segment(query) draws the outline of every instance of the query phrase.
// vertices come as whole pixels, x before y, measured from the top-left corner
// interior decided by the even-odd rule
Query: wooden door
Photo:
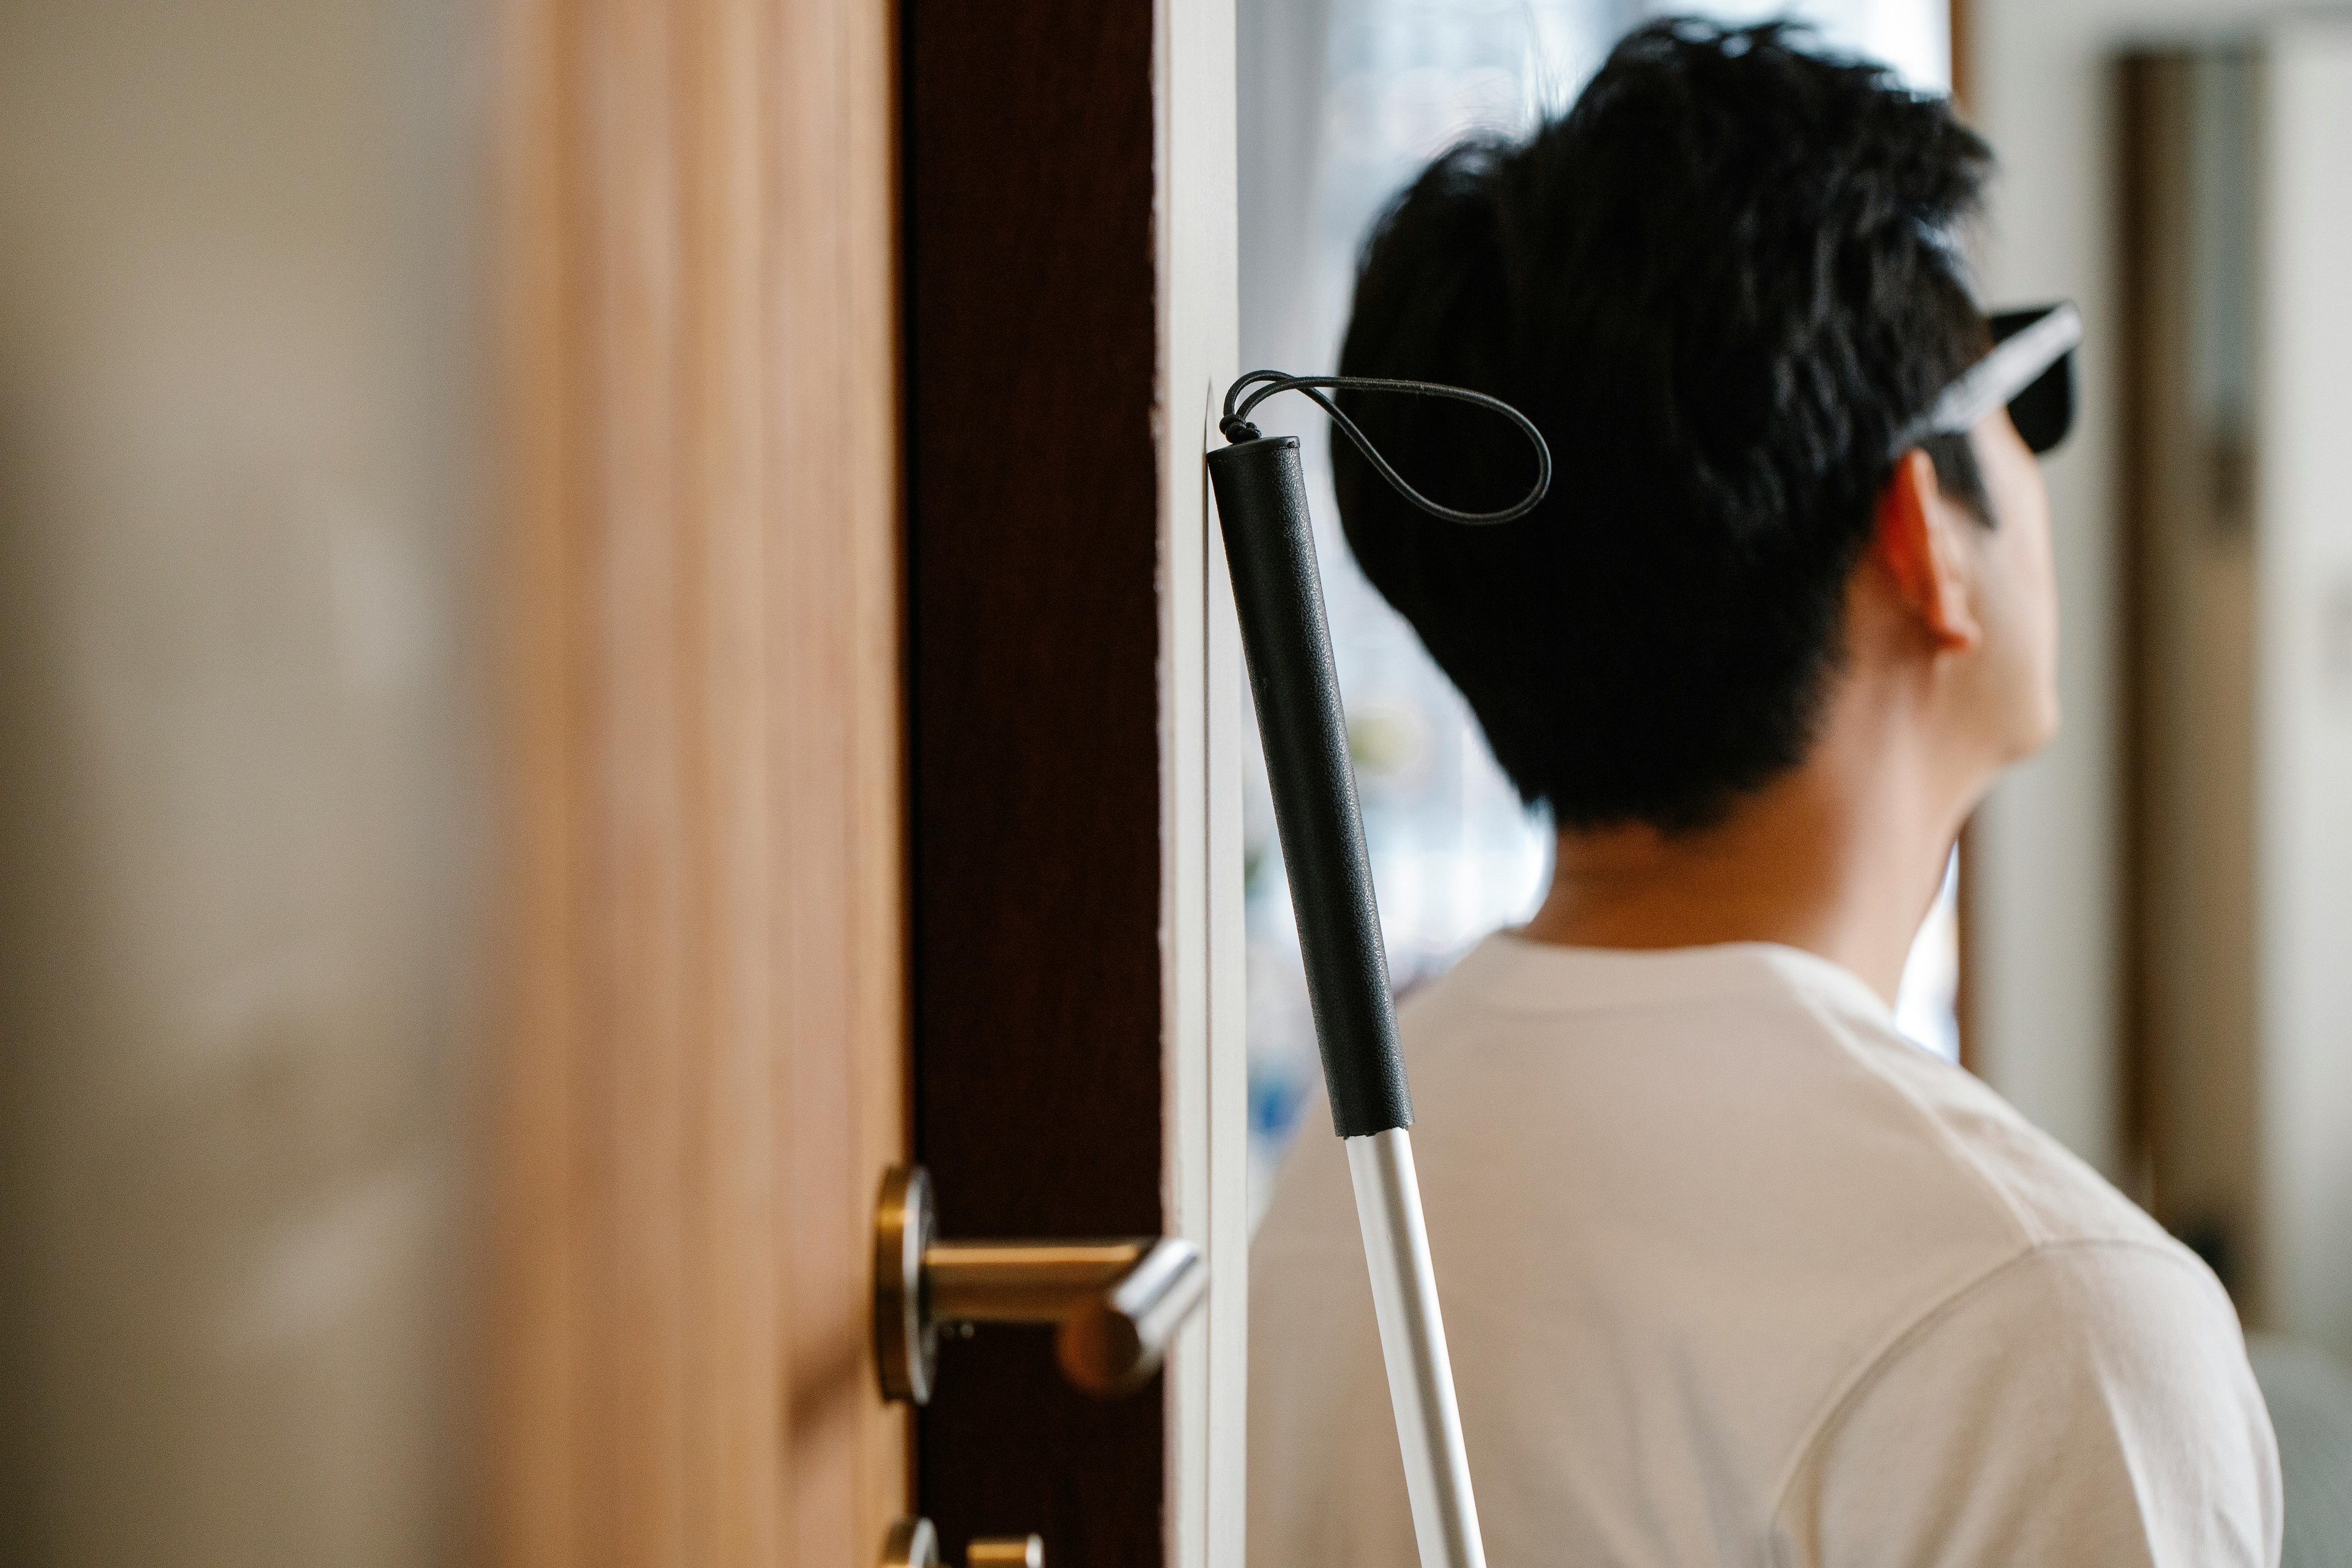
[[[1055,1565],[1239,1563],[1246,1132],[1241,1032],[1238,649],[1211,550],[1200,458],[1213,395],[1234,372],[1230,5],[998,5],[870,0],[508,0],[502,213],[514,745],[514,994],[503,1103],[492,1518],[499,1563],[853,1565],[875,1560],[891,1517],[919,1507],[955,1562],[975,1532],[1041,1533]],[[1150,1389],[1103,1405],[1065,1388],[1040,1331],[1003,1330],[949,1345],[909,1461],[908,1415],[879,1404],[867,1342],[871,1205],[884,1166],[912,1154],[930,1166],[948,1237],[1181,1233],[1209,1256],[1212,1295]]]
[[[509,773],[510,1012],[496,1141],[499,1195],[489,1505],[494,1560],[509,1565],[867,1563],[908,1500],[905,1417],[879,1403],[866,1352],[868,1225],[877,1175],[906,1151],[904,867],[893,24],[886,0],[509,0],[499,76],[504,560]]]

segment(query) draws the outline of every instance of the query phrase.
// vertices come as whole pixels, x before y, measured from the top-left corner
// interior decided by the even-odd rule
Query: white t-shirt
[[[1973,1077],[1904,1039],[1881,1000],[1847,970],[1797,950],[1759,943],[1638,953],[1571,949],[1493,937],[1406,1005],[1402,1023],[1416,1113],[1413,1140],[1486,1553],[1496,1567],[1705,1564],[2272,1566],[2280,1558],[2280,1478],[2274,1441],[2230,1301],[2203,1263]],[[1248,1561],[1261,1568],[1407,1568],[1417,1557],[1343,1150],[1320,1109],[1311,1109],[1252,1251]]]

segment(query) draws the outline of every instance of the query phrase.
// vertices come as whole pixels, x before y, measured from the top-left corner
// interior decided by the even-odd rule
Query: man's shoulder
[[[2021,1247],[2107,1242],[2148,1246],[2190,1256],[2110,1181],[2056,1138],[2031,1122],[1981,1079],[1866,1022],[1847,1020],[1843,1025],[1848,1048],[1916,1107],[1927,1127],[1948,1154],[2016,1223]]]
[[[2276,1563],[2280,1486],[2275,1447],[2231,1305],[2208,1270],[2184,1247],[2111,1237],[2040,1242],[1942,1302],[1858,1374],[1807,1438],[1775,1496],[1774,1530],[1784,1541],[1831,1542],[1847,1561],[1900,1561],[1929,1540],[1960,1561]]]
[[[2180,1252],[2177,1243],[2088,1163],[2023,1118],[1984,1081],[1903,1037],[1884,1004],[1853,974],[1813,956],[1767,946],[1651,955],[1550,953],[1524,943],[1487,945],[1416,998],[1402,1020],[1417,1097],[1428,1104],[1429,1163],[1444,1172],[1472,1151],[1481,1170],[1505,1151],[1612,1191],[1643,1193],[1651,1223],[1706,1236],[1718,1219],[1748,1211],[1743,1233],[1784,1239],[1799,1258],[1849,1245],[1885,1261],[1906,1258],[1948,1282],[2042,1246],[2114,1241]],[[1840,1234],[1788,1236],[1788,1225]]]
[[[2008,1219],[2015,1245],[2102,1239],[2164,1243],[2166,1235],[2087,1163],[2023,1117],[1982,1079],[1904,1037],[1885,1004],[1857,976],[1818,956],[1765,942],[1635,954],[1542,950],[1537,943],[1498,938],[1475,948],[1457,968],[1416,994],[1402,1018],[1409,1051],[1440,1075],[1478,1054],[1501,1051],[1537,1068],[1526,1088],[1539,1096],[1555,1068],[1570,1092],[1660,1079],[1675,1090],[1652,1102],[1695,1119],[1707,1115],[1716,1087],[1728,1086],[1732,1113],[1762,1138],[1808,1142],[1863,1167],[1885,1160],[1939,1189],[1939,1202],[1960,1202],[1969,1194]]]

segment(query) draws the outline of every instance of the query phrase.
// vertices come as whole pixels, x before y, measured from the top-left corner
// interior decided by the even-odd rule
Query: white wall
[[[0,1561],[50,1568],[314,1564],[399,1568],[457,1557],[466,1401],[457,1372],[466,1305],[468,884],[479,783],[468,764],[474,668],[468,599],[479,543],[470,476],[477,342],[470,252],[481,195],[478,9],[467,0],[0,0]]]
[[[2074,298],[2086,318],[2080,416],[2073,440],[2048,463],[2062,600],[2063,732],[2048,752],[2003,784],[1987,807],[1977,836],[1970,961],[1976,1045],[1989,1078],[2028,1115],[2111,1175],[2123,1177],[2118,1072],[2118,629],[2116,595],[2116,55],[2133,45],[2236,33],[2270,16],[2313,9],[2275,0],[1974,0],[1969,107],[2002,162],[1985,250],[1987,297],[2000,302]]]

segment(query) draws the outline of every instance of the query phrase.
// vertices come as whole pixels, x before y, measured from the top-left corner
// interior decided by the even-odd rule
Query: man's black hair
[[[1506,398],[1537,421],[1556,458],[1551,496],[1523,521],[1483,529],[1434,521],[1399,499],[1347,442],[1332,442],[1343,528],[1360,563],[1469,700],[1504,771],[1564,827],[1646,822],[1673,832],[1701,826],[1806,754],[1839,659],[1845,589],[1867,541],[1899,429],[1987,348],[1987,329],[1955,258],[1955,230],[1976,213],[1990,153],[1941,98],[1910,92],[1881,68],[1816,57],[1778,24],[1740,30],[1667,19],[1627,36],[1568,112],[1520,143],[1475,140],[1442,155],[1391,205],[1366,243],[1340,373],[1448,382]],[[1438,400],[1368,394],[1342,400],[1379,448],[1423,492],[1462,509],[1499,508],[1524,491],[1532,468],[1523,438],[1495,416]],[[1964,436],[1927,444],[1942,488],[1988,519],[1981,477]]]

